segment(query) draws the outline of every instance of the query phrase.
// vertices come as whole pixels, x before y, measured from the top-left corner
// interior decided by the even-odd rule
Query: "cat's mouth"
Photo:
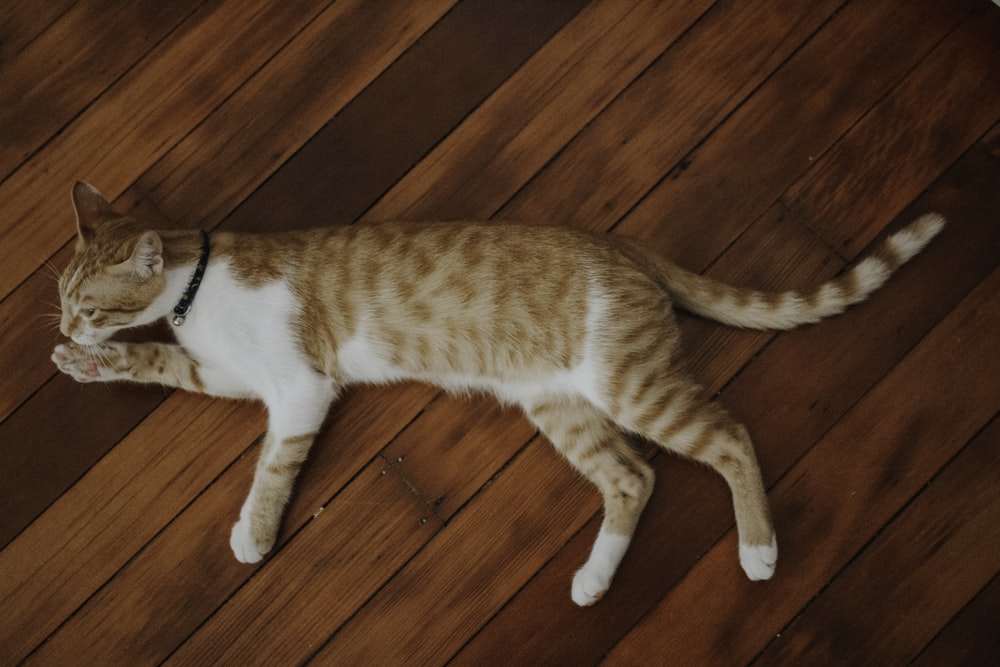
[[[88,331],[83,333],[75,334],[70,337],[73,342],[83,348],[99,346],[110,338],[111,332]]]

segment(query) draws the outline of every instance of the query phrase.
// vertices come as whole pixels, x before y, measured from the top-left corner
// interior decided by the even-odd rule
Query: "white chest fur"
[[[287,284],[279,280],[258,288],[247,287],[237,280],[226,263],[217,263],[209,267],[185,323],[174,329],[179,341],[201,365],[207,381],[224,382],[229,392],[258,397],[267,401],[297,376],[311,374],[308,362],[298,346],[292,324],[297,308],[295,296]]]

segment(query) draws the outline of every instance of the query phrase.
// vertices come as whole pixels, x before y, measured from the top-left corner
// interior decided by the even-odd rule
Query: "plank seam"
[[[144,543],[103,583],[82,600],[77,607],[59,622],[57,626],[24,657],[20,664],[25,663],[34,655],[48,642],[85,607],[124,571],[130,567],[170,526],[207,492],[243,458],[251,454],[254,448],[258,446],[263,438],[263,434],[254,439],[242,452],[219,472],[208,484],[192,497],[190,501],[178,510],[172,519],[166,522]],[[74,484],[79,483],[79,478]]]
[[[975,439],[981,435],[998,417],[1000,410],[990,418],[970,437],[968,441],[941,465],[926,482],[887,519],[857,551],[836,572],[832,574],[829,580],[814,593],[764,646],[754,657],[749,664],[755,664],[785,632],[822,596],[824,592],[868,550],[882,536],[885,531],[897,521],[926,491],[963,453]],[[971,597],[962,607],[967,606],[975,596]]]
[[[208,4],[207,0],[194,7],[186,14],[168,31],[158,40],[152,43],[147,50],[140,55],[114,79],[110,81],[74,114],[50,134],[21,160],[11,167],[8,173],[0,177],[0,186],[4,183],[48,146],[53,140],[64,132],[79,118],[90,109],[103,96],[149,57],[162,44],[181,29],[191,18],[195,14]],[[47,26],[46,30],[68,12],[70,8]],[[37,40],[43,33],[39,33],[32,41]],[[25,282],[21,281],[11,292]]]

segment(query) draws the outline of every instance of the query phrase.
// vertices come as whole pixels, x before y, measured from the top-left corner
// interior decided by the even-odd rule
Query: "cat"
[[[653,487],[653,469],[629,444],[634,434],[716,469],[731,488],[739,540],[738,559],[750,580],[770,579],[776,567],[777,545],[762,478],[748,432],[716,403],[708,401],[683,367],[673,304],[730,326],[784,330],[832,315],[864,299],[943,228],[944,218],[929,213],[885,240],[873,254],[837,278],[809,292],[768,293],[731,287],[685,270],[623,238],[552,227],[481,223],[371,224],[262,235],[154,228],[116,212],[95,187],[79,181],[71,192],[77,220],[76,253],[60,278],[61,332],[72,341],[56,347],[52,357],[59,369],[81,382],[126,380],[155,383],[223,397],[262,399],[270,419],[251,487],[229,538],[236,559],[254,564],[272,549],[297,474],[333,400],[347,384],[418,380],[455,390],[484,391],[520,408],[576,470],[596,485],[604,500],[604,517],[587,561],[572,579],[571,599],[580,606],[592,605],[607,592]],[[117,342],[109,339],[115,332],[165,318],[172,320],[178,344]]]

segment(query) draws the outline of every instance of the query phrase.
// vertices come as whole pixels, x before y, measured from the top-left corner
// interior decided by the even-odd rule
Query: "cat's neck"
[[[163,245],[163,251],[165,287],[148,309],[151,317],[158,319],[164,317],[171,318],[174,314],[175,309],[186,295],[190,295],[191,285],[203,252],[203,236],[201,230],[189,230],[157,230]],[[205,274],[212,270],[206,267]],[[204,275],[198,281],[204,280]]]

